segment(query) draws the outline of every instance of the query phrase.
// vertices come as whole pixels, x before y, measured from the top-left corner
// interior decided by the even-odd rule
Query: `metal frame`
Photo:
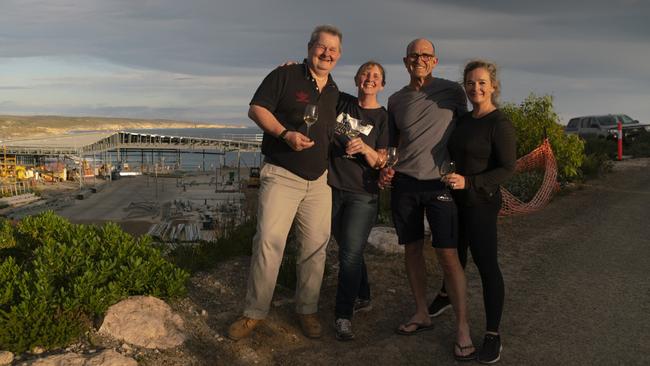
[[[227,139],[219,139],[192,137],[170,136],[155,134],[135,133],[119,131],[90,144],[82,146],[48,146],[45,138],[41,147],[16,144],[21,141],[5,141],[1,144],[5,145],[7,154],[51,156],[70,155],[83,156],[123,149],[133,149],[183,151],[191,151],[215,150],[223,152],[235,151],[248,152],[258,152],[261,148],[261,134],[249,135],[229,135]]]

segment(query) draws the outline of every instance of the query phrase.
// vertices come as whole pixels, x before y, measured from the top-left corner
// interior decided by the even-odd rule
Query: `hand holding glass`
[[[456,172],[455,162],[453,161],[445,161],[439,166],[439,170],[440,174],[443,178],[448,175]],[[445,193],[438,196],[437,198],[438,200],[448,202],[453,201],[453,199],[449,193],[445,191]]]
[[[350,126],[350,128],[346,129],[345,134],[345,135],[348,139],[348,143],[353,139],[357,137],[360,133],[361,132],[355,129]],[[350,159],[354,159],[354,156],[346,153],[344,156],[346,158]]]
[[[440,165],[439,170],[440,173],[443,177],[449,174],[455,173],[455,162],[453,161],[447,161]]]
[[[389,147],[387,151],[386,159],[386,163],[385,167],[391,169],[395,166],[398,161],[398,157],[397,148],[395,147]],[[386,187],[391,187],[391,183],[389,183],[384,186]]]
[[[317,121],[318,117],[318,106],[313,104],[307,104],[305,108],[303,119],[305,123],[307,126],[307,137],[311,137],[309,135],[310,127]]]

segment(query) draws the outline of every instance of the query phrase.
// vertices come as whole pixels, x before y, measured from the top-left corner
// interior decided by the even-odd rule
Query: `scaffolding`
[[[3,153],[0,157],[0,178],[4,180],[8,178],[11,179],[15,179],[16,175],[16,155],[8,154],[6,147],[3,147]]]

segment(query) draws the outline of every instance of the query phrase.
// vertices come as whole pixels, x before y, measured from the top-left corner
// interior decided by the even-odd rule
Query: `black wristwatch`
[[[278,136],[279,139],[283,140],[285,139],[285,135],[290,131],[288,129],[284,129]]]

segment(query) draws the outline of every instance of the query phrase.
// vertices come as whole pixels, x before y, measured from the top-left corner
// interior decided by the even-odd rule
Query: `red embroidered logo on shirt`
[[[299,91],[297,92],[296,93],[296,102],[301,103],[309,103],[309,94],[303,91]]]

